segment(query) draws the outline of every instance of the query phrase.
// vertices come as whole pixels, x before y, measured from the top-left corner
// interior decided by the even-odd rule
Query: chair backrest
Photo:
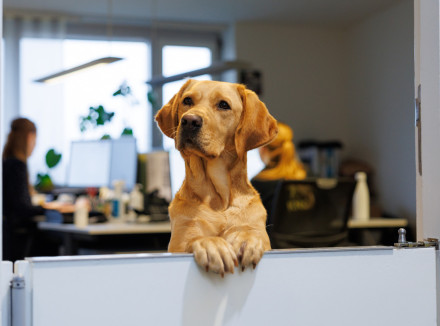
[[[346,179],[317,179],[295,180],[281,180],[277,186],[272,207],[273,226],[270,235],[273,249],[301,247],[323,247],[343,245],[347,240],[348,236],[347,224],[350,214],[351,203],[356,182],[348,178]]]

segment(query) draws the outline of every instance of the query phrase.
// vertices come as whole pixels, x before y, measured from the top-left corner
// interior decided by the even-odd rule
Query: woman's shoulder
[[[26,163],[19,159],[12,157],[9,158],[3,159],[3,169],[8,169],[6,170],[13,169],[26,169]]]

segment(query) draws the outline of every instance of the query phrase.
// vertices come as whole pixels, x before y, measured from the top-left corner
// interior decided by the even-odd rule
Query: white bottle
[[[135,210],[140,211],[142,212],[144,208],[144,198],[143,194],[140,190],[140,188],[143,186],[140,184],[136,184],[130,194],[130,200],[129,204],[130,208],[134,209]]]
[[[79,228],[83,228],[87,226],[88,224],[89,206],[89,202],[87,198],[83,196],[81,196],[75,201],[74,222],[75,226]]]
[[[142,212],[144,208],[144,198],[143,194],[140,190],[142,186],[141,184],[136,184],[131,192],[130,192],[127,205],[128,209],[127,215],[126,219],[128,223],[135,223],[137,220],[137,212]]]
[[[367,177],[365,172],[358,172],[355,174],[355,178],[357,181],[353,197],[353,219],[358,220],[368,220],[370,217],[370,197],[368,187],[366,180]]]

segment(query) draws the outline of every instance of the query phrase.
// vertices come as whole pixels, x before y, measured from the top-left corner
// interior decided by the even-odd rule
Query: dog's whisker
[[[171,131],[171,134],[175,134],[177,132],[177,128],[176,127],[172,127],[172,128],[165,129],[162,131],[166,134],[170,133]]]

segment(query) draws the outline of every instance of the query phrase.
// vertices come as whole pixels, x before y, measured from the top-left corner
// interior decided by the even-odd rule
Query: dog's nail
[[[245,268],[245,266],[242,266],[242,272],[244,272]]]
[[[253,264],[253,269],[255,269],[256,268],[256,264],[254,262]]]
[[[235,267],[238,267],[238,263],[239,264],[237,259],[235,259],[234,262]]]
[[[206,272],[210,271],[209,270],[209,266],[207,264],[205,267]]]
[[[224,272],[221,272],[221,277],[224,278]]]

